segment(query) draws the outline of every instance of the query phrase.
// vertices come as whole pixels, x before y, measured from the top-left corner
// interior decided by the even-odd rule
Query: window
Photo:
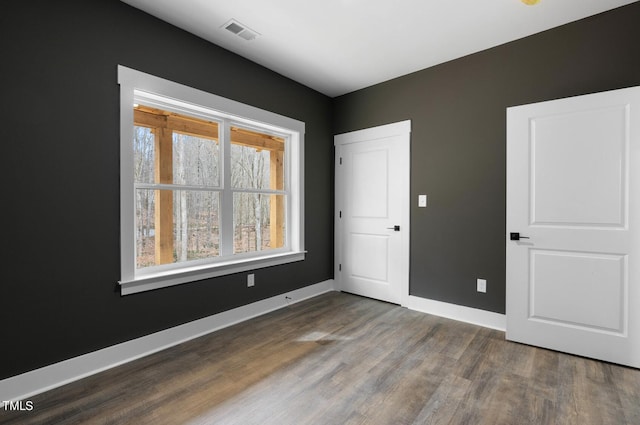
[[[304,123],[120,66],[118,70],[121,98],[121,286],[123,295],[233,273],[297,261],[304,260],[302,214],[303,204],[302,179]]]

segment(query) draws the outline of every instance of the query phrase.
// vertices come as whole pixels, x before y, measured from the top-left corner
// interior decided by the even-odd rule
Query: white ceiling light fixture
[[[234,19],[231,19],[221,27],[240,37],[248,41],[252,41],[260,34]]]

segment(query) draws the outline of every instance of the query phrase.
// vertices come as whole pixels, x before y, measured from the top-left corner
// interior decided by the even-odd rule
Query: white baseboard
[[[319,283],[227,311],[112,346],[15,376],[0,381],[0,401],[12,401],[23,400],[29,397],[103,371],[221,329],[284,307],[291,304],[335,290],[335,280],[328,280]]]
[[[417,311],[477,325],[502,331],[506,331],[506,315],[468,307],[433,300],[409,295],[407,308]]]

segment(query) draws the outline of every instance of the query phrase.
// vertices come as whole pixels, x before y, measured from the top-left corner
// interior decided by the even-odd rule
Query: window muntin
[[[201,279],[297,261],[304,260],[303,213],[303,149],[304,123],[120,66],[118,72],[121,89],[121,286],[123,295]],[[233,172],[233,165],[242,165],[243,161],[232,161],[232,150],[244,155],[245,170]],[[255,162],[256,168],[245,168],[249,157]]]

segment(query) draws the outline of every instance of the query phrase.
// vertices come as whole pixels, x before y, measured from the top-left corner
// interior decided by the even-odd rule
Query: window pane
[[[231,182],[233,187],[238,188],[284,190],[284,160],[285,144],[282,138],[237,127],[231,127]]]
[[[153,132],[150,128],[138,126],[134,126],[134,181],[137,183],[154,183],[154,147],[155,141]]]
[[[177,132],[173,132],[173,180],[175,184],[197,186],[219,186],[219,145],[217,141],[213,139],[198,137]]]
[[[269,195],[254,193],[234,193],[234,253],[252,252],[284,247],[285,238],[285,195]]]
[[[164,264],[177,263],[219,256],[219,193],[206,191],[161,190],[139,189],[136,192],[136,267],[141,268]]]
[[[220,184],[219,167],[220,158],[219,139],[219,127],[217,122],[197,118],[139,104],[134,106],[134,127],[135,183],[153,183],[216,187]]]

